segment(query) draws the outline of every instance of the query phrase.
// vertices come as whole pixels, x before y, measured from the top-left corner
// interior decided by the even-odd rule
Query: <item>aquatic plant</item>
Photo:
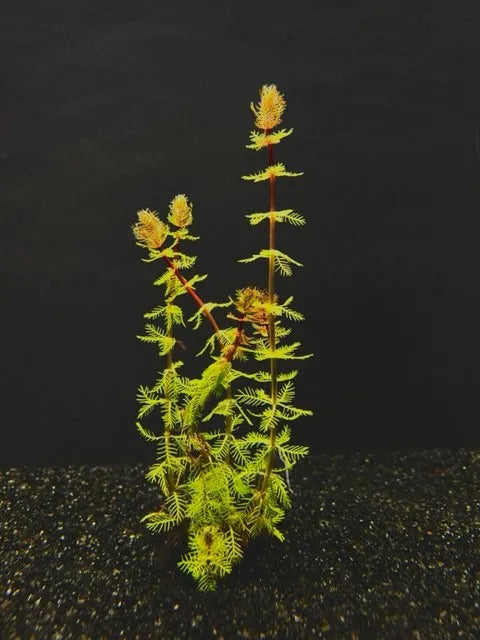
[[[308,454],[308,447],[290,443],[292,421],[313,412],[293,405],[297,370],[279,371],[279,361],[305,359],[313,354],[298,355],[299,341],[284,343],[291,330],[283,322],[303,320],[302,314],[291,308],[293,295],[281,302],[275,288],[275,273],[290,277],[294,267],[303,266],[276,246],[276,229],[279,224],[304,225],[304,217],[291,209],[276,210],[276,179],[303,175],[288,171],[283,164],[274,162],[274,146],[290,135],[294,129],[277,129],[287,104],[275,85],[261,87],[259,103],[250,105],[255,118],[255,128],[250,134],[249,149],[267,151],[269,166],[255,174],[243,176],[244,180],[269,183],[269,211],[250,213],[247,217],[251,225],[265,224],[268,229],[268,247],[238,262],[246,263],[265,259],[267,266],[267,287],[249,286],[237,289],[226,302],[204,301],[197,292],[197,286],[207,275],[186,275],[195,265],[197,257],[188,253],[188,243],[199,239],[190,233],[194,207],[185,194],[177,195],[171,200],[165,222],[149,209],[138,210],[138,220],[132,228],[138,245],[149,251],[145,262],[162,261],[165,268],[153,283],[163,288],[163,303],[143,315],[147,321],[141,341],[155,345],[159,355],[165,357],[165,368],[151,387],[139,386],[137,399],[139,403],[137,428],[145,439],[156,444],[158,456],[145,477],[158,485],[162,495],[162,506],[141,518],[150,531],[165,532],[183,525],[188,527],[188,549],[177,565],[193,577],[201,590],[215,590],[218,579],[231,572],[233,565],[241,559],[249,539],[263,533],[285,540],[278,526],[291,504],[289,473],[297,461]],[[179,325],[185,326],[184,311],[194,300],[196,311],[187,319],[195,331],[205,319],[210,324],[211,334],[198,355],[209,356],[211,360],[199,378],[190,378],[183,374],[184,362],[176,357],[182,344],[178,337]],[[160,411],[162,431],[156,432],[139,422],[154,410]],[[222,309],[229,324],[220,327],[215,317]],[[206,423],[222,424],[222,428],[205,429]],[[253,370],[244,365],[255,362]]]

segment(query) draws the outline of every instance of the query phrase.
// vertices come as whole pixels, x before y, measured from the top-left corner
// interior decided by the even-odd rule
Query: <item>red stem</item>
[[[204,307],[204,303],[200,297],[196,293],[187,283],[187,281],[177,268],[167,256],[163,256],[165,261],[169,267],[175,274],[180,281],[185,287],[185,288],[195,301],[199,307]],[[202,312],[206,316],[213,328],[218,337],[220,336],[220,330],[215,320],[209,310],[205,307]]]
[[[244,322],[244,316],[239,320],[239,324],[235,338],[233,342],[225,356],[227,362],[231,361],[240,343],[243,333],[244,335],[244,330],[243,326]]]
[[[218,326],[210,311],[205,307],[203,301],[187,283],[187,281],[170,259],[166,256],[163,256],[165,261],[170,269],[171,269],[195,301],[199,307],[204,307],[202,312],[206,316],[210,323],[221,344],[221,334]],[[235,339],[225,357],[227,362],[231,361],[240,343],[241,337],[244,333],[243,324],[244,321],[242,317]]]

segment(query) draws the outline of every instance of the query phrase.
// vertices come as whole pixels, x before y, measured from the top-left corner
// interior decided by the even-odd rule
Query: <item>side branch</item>
[[[226,361],[229,362],[232,360],[235,353],[240,344],[244,334],[244,316],[239,321],[239,325],[237,329],[235,338],[225,355]]]
[[[163,257],[168,266],[175,274],[186,290],[191,296],[195,301],[199,307],[203,307],[202,312],[209,321],[212,327],[220,342],[221,342],[221,337],[220,330],[215,320],[203,301],[196,293],[187,283],[187,281],[170,259],[166,256]]]

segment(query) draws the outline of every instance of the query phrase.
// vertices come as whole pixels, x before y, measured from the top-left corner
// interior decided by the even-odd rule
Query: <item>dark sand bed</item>
[[[165,536],[149,534],[139,522],[139,517],[158,503],[157,489],[143,481],[143,466],[15,469],[0,471],[0,502],[2,515],[0,527],[0,630],[2,638],[51,640],[181,638],[340,638],[345,639],[380,638],[446,639],[450,638],[480,638],[480,454],[473,451],[428,451],[317,456],[300,462],[292,473],[293,505],[281,526],[287,538],[284,545],[275,539],[260,538],[249,545],[244,559],[213,593],[199,593],[192,579],[174,566],[183,551],[181,539],[165,545]]]

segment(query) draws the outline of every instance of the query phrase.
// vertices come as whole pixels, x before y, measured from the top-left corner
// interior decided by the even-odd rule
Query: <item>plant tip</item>
[[[281,117],[286,107],[286,103],[283,95],[278,90],[275,84],[263,85],[260,90],[260,100],[257,106],[251,102],[250,107],[255,115],[255,126],[260,129],[266,130],[270,130],[281,123]]]
[[[156,212],[152,211],[147,208],[137,211],[138,221],[132,228],[134,235],[138,243],[139,244],[150,249],[159,249],[164,242],[168,234],[168,227],[157,217]]]

